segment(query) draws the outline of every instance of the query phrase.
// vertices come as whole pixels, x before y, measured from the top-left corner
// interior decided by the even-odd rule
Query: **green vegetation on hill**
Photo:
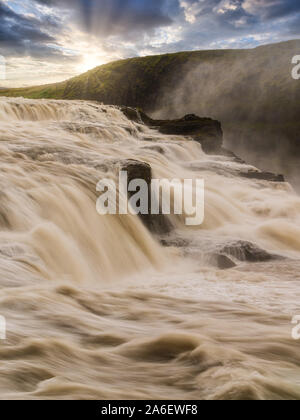
[[[246,53],[242,50],[218,50],[216,51],[206,51],[184,52],[154,56],[135,58],[117,61],[100,66],[83,74],[61,83],[25,88],[7,89],[0,92],[0,96],[23,96],[27,98],[80,99],[93,100],[97,100],[107,104],[134,106],[139,106],[148,108],[156,103],[159,90],[164,88],[170,84],[170,76],[184,77],[186,66],[192,65],[193,66],[205,62],[217,61],[219,59],[227,58],[229,61],[238,56]]]
[[[293,56],[300,54],[300,40],[264,46],[249,50],[217,50],[184,52],[116,61],[96,68],[62,83],[27,88],[0,90],[0,96],[23,96],[29,98],[43,98],[95,100],[108,104],[139,107],[150,113],[157,111],[161,112],[163,117],[179,117],[188,112],[215,118],[224,122],[240,120],[255,122],[278,122],[278,120],[298,121],[300,108],[300,82],[292,79],[291,74],[292,67],[291,60]]]

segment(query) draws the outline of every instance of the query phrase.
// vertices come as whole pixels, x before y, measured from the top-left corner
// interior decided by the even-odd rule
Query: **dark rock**
[[[197,117],[197,119],[186,119],[186,116],[181,119],[175,120],[159,120],[155,121],[155,125],[159,126],[159,131],[165,134],[193,136],[195,137],[203,135],[217,136],[218,138],[222,138],[222,131],[220,123],[209,118],[203,118]]]
[[[168,247],[174,247],[184,249],[184,255],[194,258],[199,258],[199,248],[193,246],[188,240],[181,238],[174,238],[166,237],[162,239],[161,238],[160,242],[163,246]],[[210,264],[222,270],[229,269],[233,268],[237,266],[234,261],[233,261],[227,256],[223,254],[219,253],[201,253],[202,258]]]
[[[250,179],[253,179],[262,180],[274,182],[285,182],[285,179],[283,175],[279,175],[268,172],[259,171],[255,170],[250,170],[246,172],[242,172],[241,171],[240,176]]]
[[[207,154],[216,154],[226,156],[234,159],[235,162],[243,164],[245,162],[233,153],[230,151],[222,147],[223,141],[223,133],[221,123],[215,120],[208,118],[201,118],[193,114],[189,114],[180,119],[172,120],[153,120],[140,110],[126,107],[121,107],[122,112],[132,121],[147,125],[148,127],[158,129],[162,134],[171,135],[178,135],[191,137],[195,141],[201,144],[203,151]],[[273,182],[285,182],[284,176],[253,169],[251,170],[240,171],[239,176],[250,179],[263,180]]]
[[[127,171],[128,179],[128,184],[132,181],[136,179],[141,179],[145,180],[148,186],[148,214],[140,214],[139,216],[145,225],[152,233],[163,234],[169,233],[172,229],[172,225],[166,216],[162,214],[154,215],[151,214],[151,188],[150,188],[152,177],[152,169],[150,165],[144,162],[129,159],[120,163],[120,170]],[[135,193],[133,192],[128,192],[128,197],[131,198]]]
[[[204,152],[209,154],[220,153],[222,152],[223,134],[221,123],[215,120],[208,118],[201,118],[193,114],[187,115],[180,119],[172,120],[153,120],[140,110],[126,107],[120,107],[121,111],[126,115],[126,117],[135,122],[144,124],[151,128],[159,130],[162,134],[171,135],[176,135],[192,137],[193,139],[201,144]]]
[[[218,268],[222,270],[229,269],[236,267],[236,265],[230,258],[225,255],[221,254],[216,254],[214,257],[214,259]]]
[[[186,240],[181,238],[164,238],[160,240],[161,245],[165,247],[170,247],[185,248],[189,246],[189,241]]]
[[[275,260],[282,259],[283,257],[273,254],[271,254],[264,250],[258,247],[250,242],[244,241],[237,241],[222,248],[221,252],[231,256],[241,261],[254,262],[265,262]]]
[[[182,118],[186,121],[196,121],[200,118],[197,115],[193,114],[188,114]]]
[[[206,154],[211,155],[217,154],[221,155],[222,153],[222,139],[219,135],[215,135],[207,133],[203,133],[203,134],[195,136],[193,136],[193,139],[197,142],[201,144],[202,149]]]
[[[141,118],[137,109],[128,107],[122,107],[120,108],[123,113],[128,119],[137,123],[138,123],[142,122]]]
[[[246,162],[231,151],[223,147],[222,147],[220,151],[220,154],[223,156],[227,157],[232,158],[234,162],[242,164],[246,164]]]
[[[152,170],[150,165],[144,162],[139,161],[131,159],[129,159],[125,161],[122,161],[120,165],[122,170],[126,170],[127,172],[128,178],[128,182],[130,182],[135,179],[142,179],[146,181],[148,186],[149,185],[150,185],[152,177]]]
[[[204,152],[207,153],[219,153],[221,149],[223,141],[223,134],[221,124],[217,121],[207,118],[202,118],[192,115],[187,115],[181,119],[170,121],[158,121],[155,123],[159,125],[159,130],[162,134],[187,136],[192,137],[195,141],[200,143]]]
[[[132,108],[123,106],[119,108],[127,118],[132,121],[137,123],[144,124],[150,127],[154,127],[156,122],[156,121],[147,116],[142,110],[136,108]]]

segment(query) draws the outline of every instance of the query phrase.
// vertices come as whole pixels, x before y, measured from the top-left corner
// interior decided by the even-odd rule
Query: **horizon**
[[[131,0],[124,2],[117,0],[62,0],[0,0],[0,53],[6,60],[6,80],[1,81],[1,87],[5,88],[35,86],[61,82],[107,63],[124,59],[185,51],[232,49],[248,49],[270,44],[300,39],[300,3],[296,0],[169,0],[148,2],[144,0]]]

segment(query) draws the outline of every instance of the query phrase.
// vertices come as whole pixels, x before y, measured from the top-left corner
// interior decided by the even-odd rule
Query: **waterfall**
[[[166,397],[207,398],[240,397],[261,398],[287,396],[300,397],[300,390],[295,370],[299,371],[299,353],[290,337],[290,319],[297,309],[299,295],[295,288],[299,279],[300,257],[300,198],[288,183],[278,183],[241,177],[242,171],[255,169],[230,157],[205,155],[199,144],[183,137],[167,136],[127,119],[117,107],[81,101],[31,100],[20,98],[0,98],[0,315],[7,317],[8,339],[0,348],[0,360],[11,360],[5,372],[0,367],[0,390],[8,397],[29,397],[136,398]],[[200,227],[185,227],[183,215],[168,215],[174,229],[169,235],[152,235],[135,214],[102,216],[96,212],[97,184],[103,178],[117,179],[118,163],[129,159],[135,159],[150,164],[155,178],[178,179],[205,179],[205,221]],[[237,254],[230,255],[237,267],[227,271],[219,270],[210,258],[225,248],[244,241],[279,258],[252,265]],[[242,327],[236,314],[243,314],[244,323]],[[268,367],[261,355],[268,359]]]

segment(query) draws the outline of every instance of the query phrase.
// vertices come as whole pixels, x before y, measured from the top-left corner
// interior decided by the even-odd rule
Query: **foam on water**
[[[0,342],[0,398],[204,398],[209,399],[300,398],[299,343],[291,339],[291,317],[297,315],[300,250],[300,198],[288,184],[250,180],[238,176],[242,166],[229,158],[205,155],[197,143],[175,136],[166,136],[130,121],[116,108],[88,102],[13,99],[0,98],[0,314],[7,319],[7,340]],[[163,248],[158,238],[151,235],[136,216],[99,216],[96,210],[96,184],[102,177],[115,179],[118,162],[129,157],[150,163],[155,178],[205,178],[205,223],[199,228],[187,228],[182,217],[169,216],[175,228],[172,237],[173,248]],[[246,240],[286,259],[258,264],[241,263],[235,268],[227,271],[217,270],[203,255],[215,253],[221,246],[239,240]]]

